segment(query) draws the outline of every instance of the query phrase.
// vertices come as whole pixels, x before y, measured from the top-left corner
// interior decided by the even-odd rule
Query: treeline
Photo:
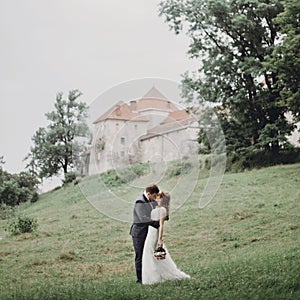
[[[15,206],[28,201],[33,202],[38,201],[38,184],[39,182],[36,176],[35,176],[29,172],[23,171],[17,174],[12,174],[4,170],[2,166],[4,164],[3,157],[0,157],[1,162],[0,167],[0,205],[3,206],[3,205],[10,206]]]
[[[226,141],[226,151],[229,163],[238,163],[245,168],[257,165],[266,165],[279,163],[287,161],[293,162],[299,160],[299,152],[290,142],[288,138],[297,127],[300,117],[300,59],[299,55],[300,43],[300,29],[299,24],[300,4],[299,0],[167,0],[160,3],[160,13],[165,19],[171,29],[177,34],[187,35],[190,41],[188,52],[190,58],[199,61],[199,68],[193,72],[186,72],[183,77],[182,86],[182,93],[188,104],[193,105],[194,102],[202,104],[209,103],[214,104],[214,112],[224,133]],[[204,130],[200,130],[199,141],[203,146],[201,150],[210,153],[214,149],[219,150],[220,137],[214,132],[213,119],[209,113],[202,115],[200,121]]]

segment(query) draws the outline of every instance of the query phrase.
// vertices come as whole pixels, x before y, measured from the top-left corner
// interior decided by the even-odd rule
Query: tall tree
[[[280,92],[283,102],[287,105],[294,116],[295,120],[300,121],[300,25],[300,2],[297,0],[288,0],[283,1],[284,11],[277,16],[274,21],[280,28],[281,38],[275,46],[273,51],[266,61],[265,65],[267,69],[278,74],[278,78],[276,87]]]
[[[45,114],[50,123],[46,128],[39,128],[34,135],[32,139],[34,144],[28,157],[31,160],[28,165],[30,169],[34,168],[34,172],[38,172],[40,178],[47,178],[56,175],[63,171],[65,176],[74,165],[76,157],[80,156],[80,151],[84,150],[81,148],[75,137],[85,136],[88,131],[88,128],[85,122],[87,108],[86,104],[82,102],[78,102],[78,98],[83,94],[77,90],[71,90],[66,101],[63,97],[63,93],[58,93],[56,99],[55,106],[55,110]]]
[[[199,60],[199,70],[192,75],[185,73],[183,81],[185,96],[188,100],[191,93],[195,92],[201,95],[200,99],[219,104],[216,108],[223,126],[229,151],[262,150],[277,152],[282,148],[290,146],[286,138],[295,127],[287,121],[285,114],[288,110],[288,106],[281,101],[280,91],[275,87],[278,80],[278,74],[267,69],[264,64],[267,56],[271,54],[277,41],[279,26],[273,19],[283,11],[282,1],[278,0],[169,0],[161,2],[160,13],[165,17],[171,28],[177,34],[183,31],[189,36],[191,41],[188,52],[191,58]]]

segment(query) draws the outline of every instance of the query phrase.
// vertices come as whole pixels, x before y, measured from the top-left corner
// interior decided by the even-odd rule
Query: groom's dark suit
[[[150,225],[156,228],[160,227],[159,226],[159,221],[151,221],[151,213],[152,209],[154,209],[157,204],[155,200],[148,200],[144,194],[137,198],[134,206],[133,217],[133,224],[130,230],[130,235],[132,236],[134,249],[135,249],[135,264],[137,280],[138,282],[142,282],[142,261],[143,251],[145,240],[147,236],[148,230],[148,226]]]

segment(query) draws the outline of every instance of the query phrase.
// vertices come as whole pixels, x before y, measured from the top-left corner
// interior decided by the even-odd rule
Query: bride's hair
[[[167,215],[166,220],[169,220],[170,208],[170,194],[166,192],[162,192],[162,190],[157,196],[161,198],[162,198],[161,206],[165,207],[167,211]]]

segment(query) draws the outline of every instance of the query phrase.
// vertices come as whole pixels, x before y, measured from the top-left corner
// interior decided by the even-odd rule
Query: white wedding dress
[[[165,245],[163,247],[167,253],[165,259],[159,260],[154,257],[154,251],[157,247],[158,237],[158,229],[157,229],[149,225],[148,233],[145,241],[143,253],[142,264],[142,284],[152,284],[167,281],[165,280],[170,280],[189,279],[190,276],[179,270],[174,262],[171,257],[170,254]],[[166,207],[157,207],[151,211],[151,220],[159,220],[160,217],[166,216]]]

